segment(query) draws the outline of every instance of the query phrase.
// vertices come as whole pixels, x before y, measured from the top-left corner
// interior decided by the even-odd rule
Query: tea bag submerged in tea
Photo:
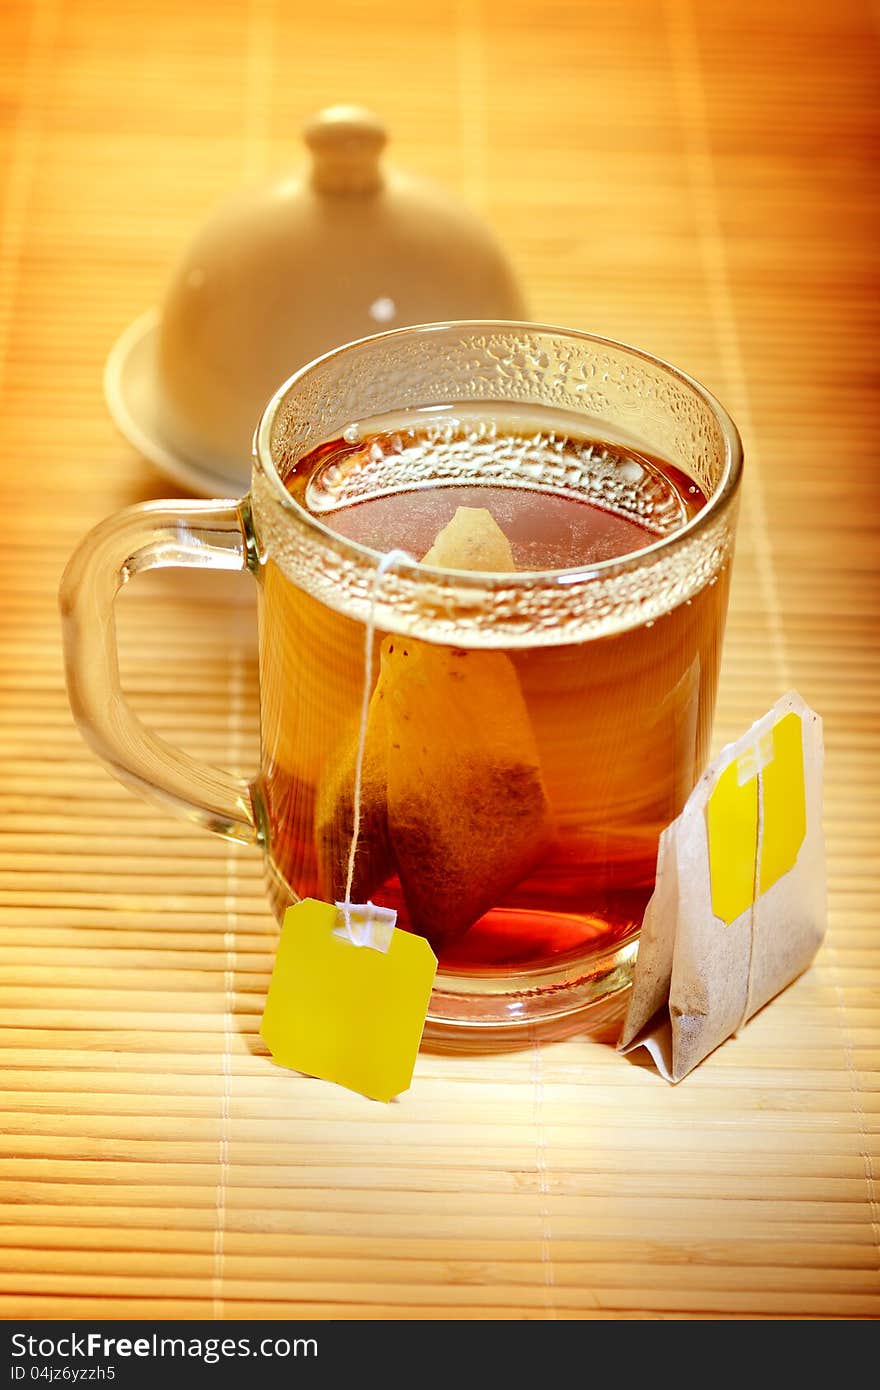
[[[619,1046],[624,1053],[644,1044],[666,1080],[678,1081],[809,965],[825,933],[824,847],[821,816],[823,745],[821,719],[793,692],[785,696],[737,742],[727,746],[702,777],[679,817],[661,834],[655,891],[643,921],[632,992]]]
[[[488,509],[459,506],[450,521],[437,535],[432,545],[421,562],[435,567],[478,572],[514,573],[516,568],[510,542]]]
[[[382,643],[380,675],[369,705],[361,804],[361,834],[355,859],[355,896],[363,900],[396,871],[413,927],[436,946],[449,945],[532,869],[552,837],[552,825],[533,732],[513,662],[502,653],[449,648],[391,635]],[[513,571],[515,567],[509,544],[487,509],[459,508],[423,559],[426,564],[455,569]],[[353,739],[329,773],[319,794],[318,853],[322,884],[338,896],[346,865],[346,828],[350,834],[355,745]]]
[[[514,667],[504,654],[436,648],[398,639],[382,655],[388,712],[388,831],[404,895],[414,926],[436,946],[456,939],[530,871],[547,845],[552,831],[534,737]]]

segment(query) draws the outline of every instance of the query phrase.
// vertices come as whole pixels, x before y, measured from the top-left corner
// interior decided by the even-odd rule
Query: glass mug
[[[221,835],[261,846],[275,915],[302,897],[342,898],[353,826],[355,765],[365,681],[367,622],[375,623],[352,897],[397,907],[400,925],[427,934],[440,959],[428,1023],[486,1038],[537,1022],[569,1020],[628,985],[642,916],[653,888],[659,833],[679,812],[707,759],[724,623],[742,458],[738,432],[718,402],[687,375],[635,349],[577,332],[526,324],[473,322],[408,327],[343,346],[299,370],[273,397],[257,429],[251,493],[240,502],[161,502],[133,507],[95,528],[69,562],[61,594],[70,703],[86,739],[119,777],[175,812]],[[425,421],[431,439],[448,442],[412,462],[405,429],[374,465],[324,470],[323,506],[334,487],[344,503],[429,492],[433,508],[443,488],[519,490],[537,524],[561,494],[596,498],[596,469],[538,462],[523,420],[543,443],[571,437],[604,441],[674,467],[707,501],[688,522],[633,552],[567,568],[493,571],[442,568],[345,535],[338,512],[311,507],[306,461],[322,443],[370,438],[364,420]],[[259,586],[261,769],[250,784],[168,745],[138,722],[120,691],[113,611],[114,594],[134,573],[159,566],[248,568]],[[476,422],[481,447],[461,461],[462,421]],[[496,430],[517,419],[522,448],[495,447]]]

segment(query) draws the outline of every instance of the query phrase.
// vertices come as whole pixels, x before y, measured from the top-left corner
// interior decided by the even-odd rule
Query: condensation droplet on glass
[[[619,466],[618,473],[619,477],[627,482],[637,483],[641,480],[644,471],[639,463],[633,459],[627,459]]]
[[[397,307],[394,300],[386,296],[378,297],[370,306],[369,314],[376,322],[385,324],[390,322],[396,317]]]

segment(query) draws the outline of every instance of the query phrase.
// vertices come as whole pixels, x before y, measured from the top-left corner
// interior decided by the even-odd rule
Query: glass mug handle
[[[228,772],[199,762],[154,734],[141,723],[123,697],[119,677],[114,601],[121,587],[138,573],[157,568],[209,568],[238,571],[247,567],[246,501],[242,503],[158,502],[133,506],[102,522],[83,539],[67,565],[60,589],[67,681],[71,706],[79,729],[97,754],[119,778],[178,815],[230,839],[250,843],[259,838],[248,782]]]

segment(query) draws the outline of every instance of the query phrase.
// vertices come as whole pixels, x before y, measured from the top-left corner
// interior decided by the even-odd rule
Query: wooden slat
[[[36,0],[6,9],[0,32],[0,450],[8,521],[0,571],[0,1317],[867,1318],[880,1314],[880,957],[877,928],[880,759],[876,450],[878,415],[871,377],[877,331],[876,38],[866,6],[679,0],[473,0],[421,10],[396,0],[287,7],[274,0],[216,0],[210,10],[159,0],[149,12],[87,0]],[[745,433],[748,471],[716,726],[720,745],[795,685],[826,719],[830,936],[812,970],[675,1090],[611,1051],[608,1031],[492,1057],[421,1052],[414,1088],[390,1108],[273,1068],[256,1031],[276,940],[257,857],[166,819],[109,779],[74,733],[64,695],[55,593],[65,560],[84,529],[122,505],[174,491],[115,434],[101,399],[102,362],[120,328],[160,297],[171,262],[213,201],[238,182],[297,160],[298,128],[315,107],[340,98],[377,106],[393,128],[395,158],[455,187],[495,224],[522,276],[534,316],[639,343],[702,378],[730,408]],[[247,579],[161,574],[130,585],[120,606],[123,671],[135,707],[161,734],[207,760],[256,765],[257,662]]]

